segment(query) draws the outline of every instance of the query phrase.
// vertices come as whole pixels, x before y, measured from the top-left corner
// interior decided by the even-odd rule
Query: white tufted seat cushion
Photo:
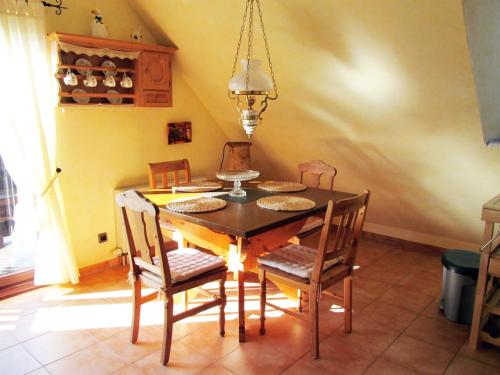
[[[174,283],[186,280],[202,274],[215,269],[226,266],[224,260],[220,257],[208,254],[192,248],[182,248],[184,249],[175,250],[167,252],[168,259],[172,281]],[[155,256],[154,263],[159,266],[159,258]]]
[[[322,227],[324,222],[322,218],[313,216],[311,216],[307,218],[305,223],[299,232],[299,235],[310,231],[311,230]]]
[[[309,247],[294,244],[290,244],[258,259],[259,263],[266,266],[275,268],[302,278],[308,278],[311,276],[317,252],[317,250]],[[325,262],[323,268],[325,270],[342,261],[343,257],[339,257]]]

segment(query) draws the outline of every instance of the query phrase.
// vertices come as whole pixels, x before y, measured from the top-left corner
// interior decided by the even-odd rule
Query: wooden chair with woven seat
[[[221,258],[190,248],[166,251],[159,223],[159,208],[137,191],[130,190],[117,196],[116,201],[121,208],[130,250],[129,255],[130,270],[129,275],[129,281],[132,286],[132,293],[133,311],[130,341],[135,344],[138,338],[140,321],[141,305],[156,298],[159,292],[164,301],[164,330],[161,357],[161,364],[166,365],[169,361],[173,329],[173,324],[179,320],[220,305],[219,319],[220,323],[220,335],[225,336],[225,319],[224,310],[226,302],[225,285],[227,267]],[[174,302],[173,298],[175,294],[192,289],[214,281],[219,281],[219,295],[212,300],[175,315],[173,313]],[[159,290],[148,295],[142,295],[142,284]],[[149,225],[153,226],[154,244],[151,244],[147,234]]]
[[[321,293],[340,281],[344,282],[343,304],[344,308],[344,327],[346,333],[350,333],[352,328],[352,274],[357,251],[357,246],[363,226],[370,194],[368,190],[362,194],[336,202],[330,201],[325,216],[318,249],[311,248],[295,244],[290,244],[258,259],[259,266],[260,294],[260,333],[265,335],[265,308],[266,304],[276,309],[305,320],[309,320],[311,331],[311,353],[314,358],[319,358],[319,321],[318,306]],[[309,299],[309,316],[282,308],[266,301],[266,284],[268,278],[308,293]],[[334,231],[333,246],[328,248],[330,233]],[[334,218],[339,218],[338,225],[333,224]]]
[[[327,184],[329,190],[333,190],[334,179],[337,174],[337,169],[334,167],[320,160],[314,160],[308,162],[302,163],[298,165],[299,177],[299,182],[305,184],[310,187],[319,188],[321,183],[322,177],[328,177]],[[297,235],[293,242],[300,243],[301,239],[314,233],[320,230],[323,224],[323,219],[316,216],[312,216],[307,219],[306,222]]]

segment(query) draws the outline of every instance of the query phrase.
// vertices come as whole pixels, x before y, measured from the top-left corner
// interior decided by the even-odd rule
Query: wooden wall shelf
[[[59,84],[59,104],[82,106],[88,105],[137,106],[168,107],[172,106],[172,85],[171,62],[177,48],[164,46],[115,40],[63,33],[53,33],[48,36],[53,48],[57,48],[58,58],[57,70],[54,75]],[[97,81],[97,87],[85,87],[83,83],[85,76],[77,71],[91,70]],[[74,73],[78,83],[76,86],[69,86],[64,83],[64,77],[69,68]],[[116,87],[108,87],[103,84],[106,73],[111,71],[116,72],[115,79]],[[125,73],[133,80],[133,88],[128,88],[121,87],[120,83]],[[86,58],[92,66],[80,66],[75,63],[80,58]],[[82,98],[90,98],[88,103],[76,103],[73,98]],[[110,103],[107,98],[122,98],[121,104]],[[105,60],[110,61],[117,67],[101,66]],[[119,53],[132,55],[123,59]],[[71,92],[75,89],[79,89],[86,92]],[[78,46],[73,49],[68,49],[68,45]],[[114,90],[119,93],[107,93],[108,90]]]

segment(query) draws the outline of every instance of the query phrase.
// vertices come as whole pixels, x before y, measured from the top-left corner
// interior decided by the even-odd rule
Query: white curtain
[[[35,283],[39,285],[70,282],[78,284],[78,269],[69,243],[60,190],[57,180],[42,198],[41,194],[55,173],[56,167],[56,134],[54,110],[57,102],[55,80],[51,71],[44,24],[43,7],[40,1],[30,1],[0,0],[0,151],[6,167],[24,198],[20,210],[31,213],[32,217],[29,221],[35,234],[34,255]]]

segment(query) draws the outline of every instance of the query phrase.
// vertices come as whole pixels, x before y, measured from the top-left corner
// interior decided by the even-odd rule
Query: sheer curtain
[[[0,0],[0,152],[6,166],[19,190],[25,192],[24,208],[31,212],[31,221],[35,235],[34,254],[35,284],[39,285],[69,282],[78,283],[78,269],[68,239],[60,190],[57,180],[42,198],[41,194],[55,173],[56,166],[55,161],[56,135],[54,110],[57,98],[56,89],[51,71],[44,24],[43,7],[40,1],[30,1]]]

